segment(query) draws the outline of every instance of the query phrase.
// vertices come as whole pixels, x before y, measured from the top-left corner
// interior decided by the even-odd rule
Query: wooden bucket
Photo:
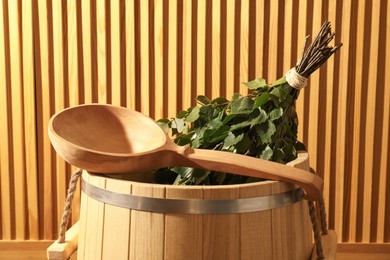
[[[268,259],[309,259],[312,251],[312,241],[311,224],[306,200],[295,201],[287,196],[296,195],[300,188],[290,184],[273,181],[237,185],[219,186],[174,186],[149,183],[147,179],[148,174],[130,175],[132,180],[125,180],[123,176],[112,176],[94,175],[84,171],[80,219],[78,250],[78,259],[143,259],[147,260],[160,259]],[[165,213],[130,209],[120,206],[111,205],[105,202],[113,199],[119,201],[124,197],[128,194],[137,198],[134,208],[161,209],[165,202],[190,200],[192,204],[213,203],[218,200],[244,213],[207,214],[185,213]],[[236,206],[248,198],[256,200],[268,199],[264,205],[272,206],[285,204],[289,205],[260,211],[249,212],[260,203],[250,203],[248,207]],[[296,161],[290,162],[291,166],[308,169],[307,153],[301,153]],[[146,197],[156,198],[158,205],[153,200],[150,208]]]

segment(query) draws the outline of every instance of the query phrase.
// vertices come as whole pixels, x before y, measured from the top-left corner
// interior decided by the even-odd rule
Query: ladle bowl
[[[49,137],[53,146],[59,155],[71,164],[90,172],[106,174],[125,173],[129,174],[159,168],[173,166],[183,166],[206,169],[248,176],[292,183],[301,186],[305,191],[307,199],[316,200],[321,197],[323,182],[318,176],[306,171],[281,164],[247,156],[225,152],[212,150],[194,149],[190,147],[183,147],[176,145],[152,119],[140,113],[130,109],[110,105],[90,104],[68,108],[54,115],[49,122]]]

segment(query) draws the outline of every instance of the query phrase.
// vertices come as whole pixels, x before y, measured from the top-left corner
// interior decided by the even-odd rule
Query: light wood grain
[[[56,241],[48,247],[47,252],[47,258],[51,260],[58,260],[67,259],[72,256],[77,249],[78,244],[79,224],[78,222],[77,222],[66,232],[65,241],[64,243],[60,243]]]
[[[330,227],[335,227],[340,240],[347,242],[370,241],[375,245],[390,242],[389,218],[390,214],[388,185],[389,115],[388,65],[390,58],[387,46],[390,40],[386,30],[390,14],[389,4],[385,1],[325,1],[321,3],[295,0],[277,1],[180,1],[107,1],[101,0],[73,1],[18,1],[4,0],[0,5],[0,184],[1,189],[0,236],[3,240],[16,239],[16,232],[25,239],[51,239],[55,237],[71,168],[51,149],[47,134],[47,121],[53,113],[71,105],[94,102],[109,103],[121,101],[121,105],[139,110],[148,108],[155,119],[174,116],[178,110],[188,108],[196,95],[207,94],[213,97],[219,93],[229,98],[241,88],[240,75],[265,78],[270,82],[282,76],[301,52],[305,36],[316,32],[323,20],[330,20],[336,35],[335,43],[344,42],[344,47],[330,59],[320,73],[316,72],[310,80],[310,88],[301,92],[297,104],[299,123],[299,137],[307,146],[313,158],[312,165],[324,179],[324,193]],[[75,199],[72,220],[78,220],[79,191]],[[176,82],[167,83],[171,70],[176,73]],[[24,206],[15,202],[24,199]],[[125,41],[120,42],[123,29]],[[177,49],[172,49],[171,43],[177,44]],[[141,61],[148,50],[149,57]],[[49,191],[55,196],[45,196]],[[126,21],[121,22],[121,14]]]
[[[164,76],[163,72],[164,62],[164,51],[166,46],[164,46],[164,40],[163,11],[163,0],[155,0],[154,3],[154,50],[155,72],[155,78],[154,82],[155,86],[154,93],[155,96],[154,115],[155,118],[163,118],[164,106]],[[190,64],[190,60],[186,60],[186,64]],[[184,79],[183,82],[184,85]]]
[[[105,259],[115,258],[126,259],[222,259],[250,259],[254,257],[262,259],[277,259],[290,256],[294,259],[308,259],[312,249],[310,224],[306,201],[302,201],[286,207],[252,213],[232,214],[209,214],[200,215],[160,213],[140,211],[126,209],[101,203],[83,194],[78,255],[80,259],[100,258]],[[189,187],[153,184],[141,181],[148,178],[145,173],[139,174],[133,178],[127,175],[113,175],[109,176],[88,174],[84,171],[83,178],[89,183],[114,192],[145,196],[156,198],[183,199],[227,199],[250,198],[288,191],[296,187],[292,185],[280,182],[263,182],[239,185],[219,186]],[[308,159],[307,154],[300,154],[299,158],[291,166],[307,169],[308,165]],[[138,182],[125,181],[134,179]],[[96,225],[100,223],[100,230]]]
[[[13,57],[10,64],[11,90],[11,105],[12,117],[11,124],[13,143],[12,155],[14,161],[18,161],[21,163],[15,163],[13,168],[14,174],[14,187],[10,187],[14,190],[15,208],[15,210],[22,214],[15,214],[15,237],[22,240],[26,238],[26,216],[25,211],[27,207],[25,192],[26,177],[24,174],[25,163],[24,142],[24,124],[23,113],[24,109],[23,104],[23,84],[21,60],[21,48],[19,34],[19,30],[13,30],[12,28],[20,28],[20,10],[16,1],[11,1],[8,6],[9,10],[10,42],[10,56]],[[21,192],[15,192],[16,191],[23,191]]]
[[[163,214],[149,212],[133,211],[131,213],[130,240],[129,246],[130,250],[130,259],[148,259],[152,260],[159,259],[163,259],[164,253],[164,228],[165,218]],[[132,194],[160,198],[165,197],[165,188],[161,187],[156,187],[150,188],[146,185],[138,185],[132,187]]]
[[[115,258],[120,259],[129,259],[129,250],[128,246],[130,241],[130,222],[131,214],[129,209],[123,208],[118,207],[107,204],[105,205],[103,225],[101,228],[103,229],[103,238],[102,259],[111,259],[115,253]],[[112,179],[107,179],[106,184],[106,189],[117,192],[127,194],[131,194],[131,186],[124,182]]]
[[[37,158],[36,138],[37,140],[36,122],[35,93],[34,88],[35,84],[34,71],[33,32],[32,19],[32,3],[28,1],[22,4],[22,35],[23,69],[23,85],[24,127],[24,143],[26,166],[25,175],[26,173],[27,195],[27,212],[29,235],[29,239],[36,240],[39,238],[38,203],[38,185]]]
[[[249,52],[249,0],[245,0],[241,2],[241,11],[240,18],[241,16],[240,27],[241,25],[240,32],[240,68],[239,85],[240,83],[239,89],[239,93],[244,94],[242,95],[247,95],[249,89],[241,82],[248,82],[248,61],[250,53]]]
[[[61,2],[55,1],[57,2],[53,2],[52,10],[53,14],[53,48],[54,70],[54,85],[56,90],[54,94],[55,94],[55,103],[56,105],[55,110],[60,111],[65,108],[65,102],[64,87],[65,83],[64,72],[64,66],[63,47],[67,45],[67,43],[64,43],[63,36],[63,13],[62,6]],[[57,223],[60,223],[66,194],[66,187],[63,183],[67,183],[66,174],[66,163],[58,154],[56,157],[56,182],[57,200],[56,202],[58,206],[57,209]]]
[[[110,20],[111,30],[111,63],[110,69],[111,71],[111,78],[112,100],[112,104],[120,106],[121,104],[121,98],[122,94],[121,91],[122,87],[121,80],[121,63],[120,50],[121,46],[120,36],[121,31],[120,24],[121,15],[120,14],[120,0],[116,0],[114,1],[110,1],[110,11],[111,11],[110,15],[111,21]]]
[[[204,243],[203,237],[207,236],[208,230],[204,228],[204,217],[200,215],[172,214],[167,214],[165,218],[165,240],[164,253],[166,259],[202,259],[202,255]],[[184,189],[181,187],[173,187],[166,190],[166,198],[173,199],[203,199],[203,189]],[[190,244],[188,240],[189,236],[191,239]]]
[[[11,214],[11,207],[12,206],[10,193],[14,190],[10,188],[10,179],[11,175],[10,168],[12,165],[12,161],[10,161],[9,147],[12,147],[12,139],[10,138],[9,121],[11,115],[8,110],[9,101],[9,96],[8,92],[9,86],[7,80],[7,76],[9,79],[9,61],[6,60],[6,55],[9,55],[9,50],[7,50],[9,43],[5,41],[9,41],[6,28],[4,23],[4,19],[0,19],[0,49],[4,51],[0,51],[0,78],[1,82],[0,95],[0,128],[1,132],[0,139],[1,143],[0,150],[0,164],[1,170],[0,174],[1,196],[1,223],[2,239],[9,240],[13,237],[11,231],[13,224]],[[3,4],[0,4],[0,13],[3,14],[9,10],[3,10]]]
[[[84,91],[85,103],[91,103],[93,99],[92,97],[93,91],[93,86],[92,73],[91,46],[92,42],[91,41],[91,6],[90,1],[81,1],[81,9],[82,17],[81,15],[82,31],[83,31],[82,38],[83,67],[84,73],[83,75],[84,79]]]
[[[86,210],[88,214],[92,214],[86,216],[86,221],[83,223],[87,226],[85,228],[84,243],[83,241],[85,247],[78,251],[78,258],[83,259],[101,259],[103,251],[104,217],[106,205],[103,203],[88,197],[87,196],[88,201]],[[89,179],[89,182],[94,185],[101,188],[105,188],[106,183],[106,179],[102,178],[94,178],[92,175]],[[82,236],[79,237],[82,239]]]
[[[152,93],[150,93],[150,88],[149,83],[150,85],[149,65],[150,61],[149,44],[149,31],[150,25],[149,25],[151,13],[149,13],[148,4],[149,1],[139,1],[140,15],[140,49],[140,64],[138,65],[140,70],[140,96],[136,97],[141,103],[140,111],[148,116],[150,114],[149,105],[149,98]]]
[[[231,98],[235,91],[235,56],[234,52],[235,40],[235,22],[236,24],[235,6],[236,0],[228,0],[226,7],[227,11],[226,24],[226,98]]]
[[[47,126],[52,112],[50,106],[50,95],[53,91],[50,86],[49,67],[50,67],[49,60],[49,33],[48,29],[49,23],[47,19],[49,10],[46,1],[40,1],[32,3],[37,5],[38,13],[38,22],[34,25],[39,27],[39,45],[35,45],[35,50],[39,49],[40,58],[40,70],[36,69],[40,79],[37,83],[39,89],[37,97],[38,115],[38,132],[39,130],[38,150],[40,150],[39,165],[40,174],[39,179],[42,184],[39,192],[40,202],[43,207],[42,211],[40,213],[40,223],[43,227],[43,236],[47,238],[52,238],[54,227],[53,225],[54,219],[52,207],[54,200],[52,196],[44,196],[44,194],[50,194],[52,190],[52,185],[53,179],[51,174],[47,174],[51,172],[53,156],[47,132]]]
[[[97,73],[98,81],[97,79],[98,89],[98,99],[99,103],[104,103],[108,102],[107,70],[107,65],[109,62],[106,58],[107,53],[106,44],[106,22],[107,24],[106,17],[106,0],[96,0],[96,19],[97,25],[96,23],[97,33],[97,54],[96,52],[97,58]]]

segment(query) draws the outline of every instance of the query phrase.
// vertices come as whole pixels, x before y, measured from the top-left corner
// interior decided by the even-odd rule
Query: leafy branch
[[[164,130],[171,135],[175,143],[179,145],[188,145],[194,148],[219,150],[227,152],[237,153],[282,163],[286,163],[293,160],[297,157],[297,150],[306,150],[305,146],[297,140],[298,120],[294,102],[298,98],[300,90],[291,86],[285,76],[271,84],[267,84],[265,79],[259,78],[244,84],[252,91],[249,95],[243,96],[238,93],[234,94],[231,100],[221,97],[211,100],[205,96],[199,96],[195,99],[199,105],[180,112],[175,118],[161,119],[157,121]],[[179,185],[209,185],[243,183],[259,180],[252,178],[207,170],[184,167],[172,167],[157,170],[155,174],[156,181],[160,183],[171,183]],[[307,78],[323,64],[335,52],[340,48],[341,44],[334,47],[327,47],[336,34],[331,32],[330,22],[325,22],[310,46],[306,48],[308,37],[306,39],[301,57],[295,68],[299,77]]]

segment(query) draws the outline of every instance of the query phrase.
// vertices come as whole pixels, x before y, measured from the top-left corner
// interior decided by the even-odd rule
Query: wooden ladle
[[[66,161],[75,166],[91,172],[108,174],[123,173],[131,173],[172,166],[184,166],[237,174],[241,175],[287,182],[299,185],[305,190],[307,200],[316,200],[321,197],[323,184],[322,180],[317,176],[309,172],[281,164],[247,156],[220,151],[196,149],[176,145],[152,119],[138,112],[126,108],[109,105],[91,104],[82,105],[66,109],[53,116],[49,123],[49,136],[53,146],[59,155],[63,157]]]

